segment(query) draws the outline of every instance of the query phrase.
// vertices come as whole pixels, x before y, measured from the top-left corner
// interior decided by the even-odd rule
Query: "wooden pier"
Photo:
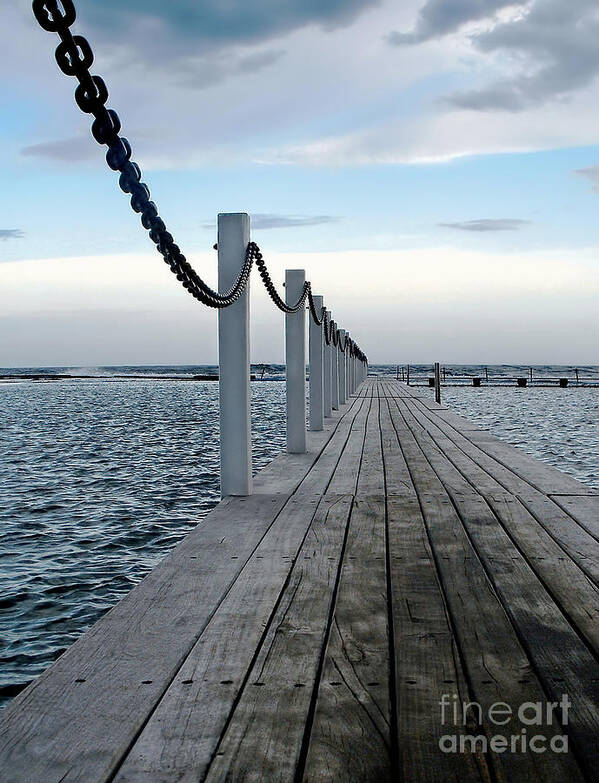
[[[440,781],[560,781],[596,781],[599,753],[599,493],[503,442],[395,380],[368,379],[326,423],[324,431],[308,433],[308,454],[282,454],[255,478],[252,496],[226,498],[148,576],[0,714],[0,780],[4,783],[169,783],[173,781]],[[566,726],[557,704],[543,725],[497,722],[489,717],[491,706],[501,701],[515,713],[522,704],[560,703],[566,693],[569,703]],[[546,750],[483,749],[481,739],[524,732]],[[450,734],[478,736],[477,752],[442,752],[440,738]],[[467,726],[455,726],[451,710],[443,715],[441,703],[476,702],[481,708],[469,708]],[[550,749],[552,738],[567,736],[568,753]]]

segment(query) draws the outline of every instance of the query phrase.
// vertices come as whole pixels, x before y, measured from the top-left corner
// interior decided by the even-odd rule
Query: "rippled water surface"
[[[150,570],[218,501],[218,384],[199,380],[63,380],[50,382],[12,381],[0,385],[0,705],[39,673]],[[444,387],[443,401],[497,435],[599,488],[599,388],[498,388]],[[274,379],[251,384],[255,471],[262,467],[281,451],[285,436],[284,384]],[[207,368],[147,368],[148,374],[180,374],[188,378]],[[281,366],[268,366],[266,377],[281,377]],[[389,368],[372,368],[379,372],[389,372]]]
[[[23,383],[0,385],[0,703],[4,702],[41,671],[149,571],[190,528],[218,502],[218,384],[208,382],[128,381],[66,381],[58,383]],[[284,383],[270,381],[252,384],[254,444],[254,469],[260,469],[279,453],[284,442]]]

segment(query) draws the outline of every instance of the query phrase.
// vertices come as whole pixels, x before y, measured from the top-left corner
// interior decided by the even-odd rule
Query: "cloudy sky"
[[[115,108],[169,229],[197,270],[211,282],[216,281],[215,222],[217,212],[247,211],[252,215],[253,233],[280,285],[286,268],[305,267],[314,288],[374,361],[596,363],[599,326],[599,11],[596,0],[403,0],[227,0],[77,0],[76,31],[88,36],[96,55],[93,71],[104,76]],[[4,0],[0,14],[1,176],[0,203],[0,366],[186,363],[212,362],[216,356],[216,318],[180,288],[139,226],[73,98],[74,82],[59,72],[53,57],[57,38],[36,26],[29,0]],[[270,306],[255,275],[252,284],[253,361],[275,361],[283,359],[283,317]]]

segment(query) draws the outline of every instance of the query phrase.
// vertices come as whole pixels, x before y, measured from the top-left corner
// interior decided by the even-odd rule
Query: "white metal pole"
[[[346,353],[339,348],[339,355],[338,365],[339,369],[339,400],[340,406],[346,402],[346,376],[345,365]],[[345,338],[345,330],[340,330],[340,344],[344,346]]]
[[[332,345],[331,361],[332,381],[332,407],[335,411],[339,409],[339,374],[338,370],[339,366],[339,359],[340,349],[336,346]],[[337,330],[337,326],[336,322],[332,322],[332,330],[334,334]]]
[[[324,374],[324,417],[332,417],[332,379],[331,358],[333,349],[332,342],[327,345],[325,339],[323,348],[324,352],[323,372]],[[328,322],[330,323],[330,314],[327,309],[326,313]]]
[[[220,437],[220,478],[222,498],[230,495],[245,496],[252,493],[252,482],[250,402],[249,291],[249,281],[245,291],[233,305],[219,310],[218,319],[219,357]],[[250,236],[250,218],[246,213],[218,214],[218,288],[220,293],[226,293],[234,284],[243,265]]]
[[[302,305],[299,311],[285,316],[286,326],[286,387],[287,453],[306,453],[306,402],[305,385],[306,363],[305,340],[305,309]],[[294,304],[301,297],[305,280],[305,270],[286,270],[285,277],[286,304]]]
[[[324,384],[323,361],[323,324],[317,325],[309,315],[309,375],[310,383],[309,387],[310,399],[309,419],[311,431],[323,431],[324,421]],[[322,318],[323,308],[323,296],[313,296],[314,304],[318,315]]]

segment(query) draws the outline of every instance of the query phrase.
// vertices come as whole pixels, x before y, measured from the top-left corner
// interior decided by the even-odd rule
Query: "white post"
[[[332,415],[332,376],[331,359],[333,347],[332,342],[327,345],[325,340],[324,347],[324,360],[323,364],[324,380],[324,416],[330,418]],[[327,320],[330,324],[330,313],[326,310]]]
[[[249,281],[245,291],[233,305],[219,310],[218,317],[219,354],[220,440],[220,480],[222,497],[231,495],[244,496],[252,493],[251,433],[250,416],[250,357],[249,334]],[[221,294],[229,291],[235,282],[243,265],[250,236],[249,216],[244,213],[218,215],[218,289]]]
[[[317,325],[309,315],[309,375],[310,383],[309,387],[310,399],[309,419],[311,431],[322,431],[324,424],[324,384],[323,361],[323,324]],[[313,296],[315,308],[321,318],[323,310],[323,296]]]
[[[339,409],[339,374],[338,370],[340,349],[332,344],[331,364],[332,376],[332,409],[337,410]],[[334,334],[337,329],[337,324],[332,321],[332,330]]]
[[[350,398],[351,393],[350,372],[350,364],[351,360],[350,358],[349,349],[350,333],[346,331],[346,344],[345,363],[345,367],[346,383],[345,392],[346,400]]]
[[[302,305],[299,311],[285,316],[286,326],[286,391],[287,453],[306,453],[306,406],[305,383],[306,364],[305,345],[305,309]],[[305,270],[286,270],[285,277],[286,304],[295,304],[302,294],[305,280]]]
[[[339,350],[338,364],[339,386],[339,400],[340,406],[346,402],[346,376],[345,365],[346,353],[340,349]],[[340,344],[343,345],[345,340],[345,330],[340,330]]]

